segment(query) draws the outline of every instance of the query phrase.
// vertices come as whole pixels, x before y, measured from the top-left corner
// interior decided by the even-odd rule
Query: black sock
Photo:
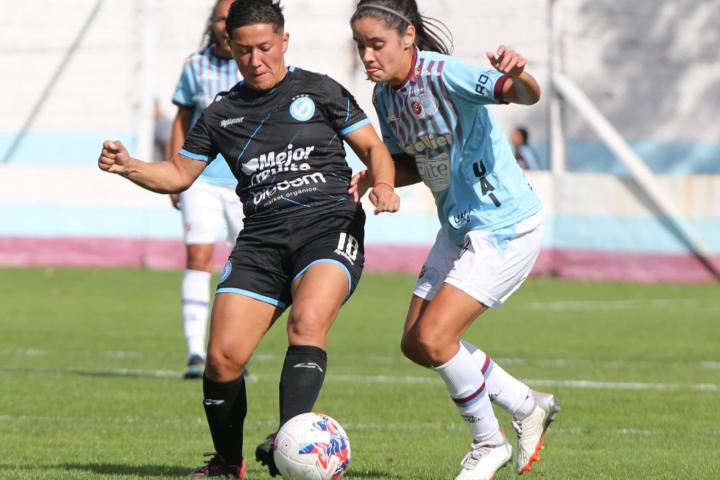
[[[324,380],[327,362],[327,356],[325,351],[318,347],[312,346],[289,346],[284,361],[280,382],[280,426],[298,414],[310,412],[315,404]]]
[[[204,407],[214,445],[217,453],[221,455],[228,464],[240,465],[242,461],[243,435],[244,420],[247,412],[247,400],[244,376],[226,383],[215,382],[203,376]]]

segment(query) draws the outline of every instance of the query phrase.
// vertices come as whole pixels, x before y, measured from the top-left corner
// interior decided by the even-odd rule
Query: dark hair
[[[284,32],[284,18],[279,0],[235,0],[230,9],[226,23],[226,32],[228,36],[232,38],[232,33],[234,29],[249,25],[258,24],[272,24],[274,32],[279,33]]]
[[[518,126],[520,127],[516,127],[516,130],[519,134],[522,140],[522,144],[524,145],[528,143],[528,139],[529,135],[528,130],[524,127]]]
[[[211,10],[206,22],[206,28],[203,34],[201,42],[202,48],[210,48],[216,45],[217,41],[213,33],[212,24],[214,23],[215,13],[219,3],[224,0],[216,0],[216,1]]]
[[[449,55],[452,51],[452,36],[447,26],[438,20],[420,14],[415,0],[360,0],[350,22],[351,24],[362,18],[372,17],[382,21],[402,35],[407,31],[408,26],[412,24],[416,30],[416,37],[415,44],[421,50],[432,51]],[[377,6],[381,8],[371,8]]]

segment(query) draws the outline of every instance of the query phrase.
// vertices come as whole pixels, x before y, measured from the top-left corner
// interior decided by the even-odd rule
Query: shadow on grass
[[[398,478],[400,477],[390,475],[389,472],[385,471],[369,470],[371,471],[353,471],[351,466],[349,471],[342,477],[345,478],[371,479],[381,479],[385,480]]]
[[[157,477],[180,478],[185,478],[191,470],[186,467],[178,467],[163,465],[135,465],[113,464],[101,463],[97,464],[91,463],[66,463],[58,465],[58,467],[67,470],[78,470],[97,474],[110,475],[119,475],[141,477]]]
[[[163,370],[142,370],[120,369],[100,370],[78,369],[69,368],[65,369],[41,368],[0,368],[0,371],[15,373],[44,374],[55,375],[74,375],[96,377],[113,377],[172,378],[182,379],[182,372],[169,371]]]

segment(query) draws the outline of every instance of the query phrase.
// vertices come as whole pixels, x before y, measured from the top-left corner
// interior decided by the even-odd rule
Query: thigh
[[[215,299],[212,312],[209,338],[208,353],[209,360],[207,368],[209,377],[216,381],[229,381],[237,377],[248,362],[264,334],[283,310],[271,304],[244,295],[228,293],[218,293]]]
[[[199,179],[191,185],[189,189],[180,194],[180,207],[183,218],[184,228],[184,240],[186,244],[213,244],[218,236],[218,231],[222,228],[225,222],[222,203],[217,193],[213,190],[214,186]]]
[[[336,263],[326,262],[312,264],[292,286],[293,305],[289,315],[287,332],[290,345],[312,345],[326,349],[326,335],[337,317],[342,305],[348,294],[348,275],[346,269]]]

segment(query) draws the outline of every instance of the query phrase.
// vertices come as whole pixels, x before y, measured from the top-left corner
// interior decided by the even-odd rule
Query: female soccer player
[[[373,99],[385,142],[396,161],[396,186],[425,182],[435,197],[441,227],[413,293],[402,340],[402,351],[412,362],[436,370],[446,383],[450,396],[468,425],[474,442],[462,461],[458,480],[487,480],[511,459],[512,449],[499,427],[491,405],[491,398],[513,415],[518,437],[517,469],[520,474],[530,471],[543,443],[543,433],[558,411],[553,395],[535,392],[500,368],[484,353],[461,339],[475,319],[489,308],[500,306],[528,276],[543,243],[541,206],[516,162],[504,132],[484,105],[500,103],[534,104],[541,94],[536,80],[525,71],[526,59],[504,47],[487,54],[494,71],[467,65],[447,55],[448,49],[419,12],[415,0],[361,0],[351,20],[354,40],[369,79],[376,83]],[[367,179],[362,173],[353,180],[359,194],[365,190]]]
[[[181,210],[184,224],[184,241],[186,248],[186,268],[183,278],[181,290],[183,324],[187,345],[187,369],[184,378],[201,378],[205,360],[205,341],[210,298],[210,285],[213,266],[213,250],[218,231],[225,225],[228,241],[232,246],[242,226],[243,206],[235,191],[237,181],[224,159],[218,158],[207,167],[193,184],[184,193],[171,195],[173,205]],[[217,0],[209,17],[205,34],[206,43],[205,48],[189,56],[185,61],[172,101],[178,108],[173,124],[170,145],[171,157],[183,146],[188,131],[219,92],[228,90],[242,79],[225,36],[225,23],[232,0]]]
[[[188,135],[183,148],[171,161],[151,164],[131,158],[121,142],[105,141],[99,160],[100,169],[123,176],[149,190],[164,193],[183,191],[220,152],[239,181],[237,191],[244,204],[245,223],[219,282],[212,312],[208,354],[203,383],[205,410],[216,452],[208,464],[192,473],[190,478],[244,478],[245,465],[242,450],[247,401],[243,370],[262,337],[286,307],[292,304],[287,326],[289,345],[280,377],[280,425],[297,414],[312,411],[326,372],[326,336],[342,305],[356,287],[363,265],[363,237],[364,213],[348,193],[351,171],[344,158],[343,139],[369,167],[374,184],[370,197],[376,213],[397,211],[400,201],[393,188],[394,168],[390,154],[351,95],[329,77],[286,66],[284,57],[289,41],[281,8],[275,0],[235,0],[225,21],[232,52],[244,79],[206,109]],[[271,451],[260,459],[273,470]]]

